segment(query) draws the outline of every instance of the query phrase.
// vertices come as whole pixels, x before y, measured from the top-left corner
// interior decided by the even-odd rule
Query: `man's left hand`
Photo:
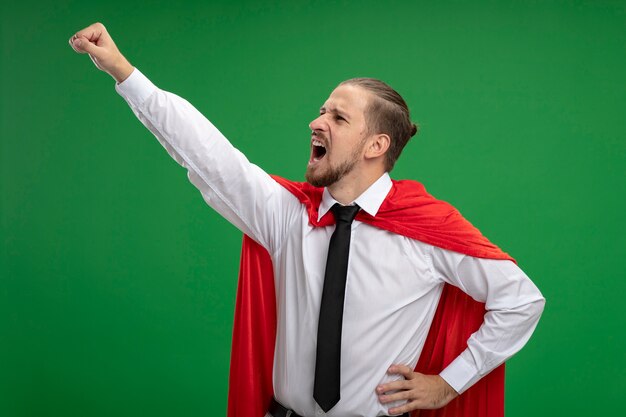
[[[389,409],[388,411],[391,415],[403,413],[419,409],[434,409],[442,407],[449,403],[453,399],[459,395],[445,380],[438,375],[427,375],[415,372],[414,370],[405,365],[393,365],[389,368],[388,373],[402,375],[406,379],[381,384],[375,389],[379,397],[379,401],[383,404],[399,400],[407,400],[406,404],[402,406]],[[398,391],[394,393],[385,394],[392,391]]]

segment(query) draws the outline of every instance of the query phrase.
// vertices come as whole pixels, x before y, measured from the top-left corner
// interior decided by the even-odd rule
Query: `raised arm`
[[[175,161],[188,170],[188,178],[199,190],[207,203],[237,227],[272,252],[278,249],[290,226],[296,220],[302,209],[297,199],[257,166],[250,163],[244,155],[232,146],[219,130],[185,99],[158,88],[137,69],[121,54],[103,25],[96,23],[74,34],[69,43],[77,53],[87,53],[98,68],[112,76],[117,81],[116,90],[127,102],[137,117],[155,136]]]

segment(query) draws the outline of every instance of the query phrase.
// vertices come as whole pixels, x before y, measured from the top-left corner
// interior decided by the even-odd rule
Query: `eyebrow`
[[[325,106],[321,106],[323,107],[320,107],[320,113],[324,113],[328,112],[332,113],[337,114],[348,119],[350,118],[348,114],[344,111],[340,109],[336,108],[328,108],[328,110]]]

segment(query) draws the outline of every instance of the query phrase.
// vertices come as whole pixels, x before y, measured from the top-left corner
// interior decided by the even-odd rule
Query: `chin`
[[[316,187],[322,187],[327,186],[327,185],[324,180],[324,176],[322,175],[317,174],[313,173],[311,169],[307,169],[305,173],[305,176],[306,182]]]
[[[305,175],[307,182],[316,187],[327,187],[339,181],[353,170],[358,160],[355,158],[344,162],[338,166],[326,166],[324,170],[317,166],[312,168],[308,165]]]
[[[324,187],[324,185],[317,176],[310,175],[307,173],[306,175],[305,173],[305,178],[306,182],[316,187]]]
[[[333,172],[326,173],[321,175],[317,175],[310,173],[308,170],[305,175],[305,178],[308,183],[316,187],[327,187],[333,184],[338,181],[337,175]]]

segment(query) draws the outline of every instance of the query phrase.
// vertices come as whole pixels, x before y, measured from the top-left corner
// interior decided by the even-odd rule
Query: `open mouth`
[[[326,154],[326,148],[323,143],[318,140],[314,139],[312,142],[312,160],[314,161],[318,161],[322,159]]]

